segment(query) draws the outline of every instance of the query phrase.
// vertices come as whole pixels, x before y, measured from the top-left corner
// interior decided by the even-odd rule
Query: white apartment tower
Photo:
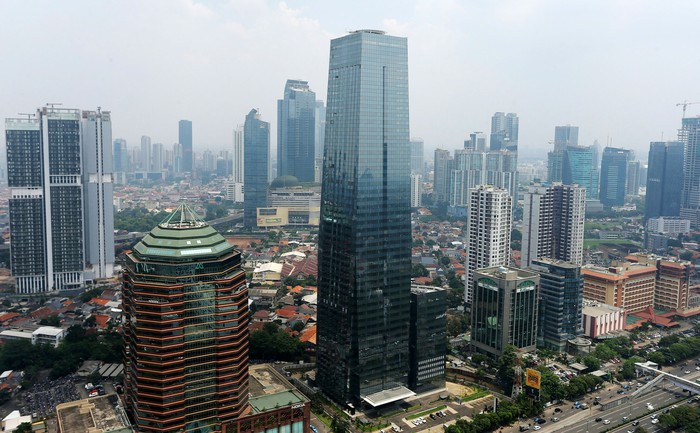
[[[533,260],[541,257],[556,260],[561,260],[582,265],[585,212],[585,188],[574,185],[555,184],[550,186],[532,185],[524,196],[523,225],[521,256],[521,267],[525,268],[530,266]]]
[[[411,175],[411,207],[413,208],[422,207],[422,175],[413,173]]]
[[[491,185],[482,185],[469,190],[469,205],[467,225],[467,247],[465,301],[468,305],[472,305],[473,297],[472,288],[473,272],[478,269],[496,266],[505,266],[509,265],[512,218],[512,198],[506,189],[497,188]]]
[[[5,119],[8,167],[8,184],[10,188],[11,271],[16,280],[17,293],[36,293],[77,288],[81,287],[86,279],[110,277],[112,273],[114,260],[111,129],[110,112],[45,107],[38,110],[35,117],[26,119]]]

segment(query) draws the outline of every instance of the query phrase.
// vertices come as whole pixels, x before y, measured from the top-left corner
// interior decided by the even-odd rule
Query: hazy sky
[[[256,0],[207,1],[183,0],[53,1],[0,0],[2,66],[0,70],[0,117],[15,117],[18,112],[31,112],[47,102],[61,102],[68,108],[94,109],[99,106],[112,112],[114,138],[126,138],[130,146],[138,146],[141,134],[168,147],[177,140],[178,119],[192,119],[195,151],[230,147],[233,129],[251,108],[259,108],[263,119],[270,122],[272,143],[276,144],[276,105],[288,78],[305,79],[321,100],[326,96],[329,40],[356,28],[382,29],[393,35],[408,37],[411,134],[425,139],[427,160],[435,147],[459,149],[470,131],[489,131],[491,115],[496,111],[516,112],[520,119],[520,149],[523,156],[542,155],[551,147],[555,125],[571,124],[580,126],[580,144],[591,144],[594,140],[636,150],[640,158],[645,160],[649,141],[675,138],[681,115],[680,101],[700,101],[700,53],[697,49],[700,1],[585,0],[437,1],[420,0],[370,1],[290,1]],[[700,115],[699,105],[688,105],[687,116]]]

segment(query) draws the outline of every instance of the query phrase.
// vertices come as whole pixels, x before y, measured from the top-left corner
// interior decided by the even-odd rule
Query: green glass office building
[[[406,387],[409,366],[408,347],[411,286],[410,159],[408,97],[407,40],[372,30],[360,30],[331,41],[319,245],[319,281],[317,356],[317,382],[324,393],[339,403],[380,405],[412,395]]]

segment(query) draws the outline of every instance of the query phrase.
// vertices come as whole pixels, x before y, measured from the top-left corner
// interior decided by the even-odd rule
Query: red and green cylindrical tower
[[[221,424],[237,418],[247,410],[248,388],[248,295],[240,253],[184,203],[162,223],[157,226],[127,254],[123,277],[125,396],[128,412],[140,433],[207,432],[220,430]]]

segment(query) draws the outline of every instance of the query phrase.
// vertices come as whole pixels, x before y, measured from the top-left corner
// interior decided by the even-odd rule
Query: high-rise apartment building
[[[598,199],[598,190],[599,174],[597,168],[594,164],[594,158],[592,147],[570,146],[563,152],[562,177],[561,182],[566,185],[577,185],[586,188],[586,198],[593,199]]]
[[[302,182],[314,182],[315,143],[316,125],[315,117],[316,105],[316,95],[309,87],[307,81],[289,79],[286,83],[284,91],[284,99],[278,100],[277,133],[277,177],[289,175],[295,177]]]
[[[412,172],[411,177],[411,207],[413,208],[422,207],[422,175],[418,174],[413,174]]]
[[[163,162],[163,158],[164,152],[162,143],[153,143],[151,150],[151,159],[150,163],[149,172],[154,173],[161,173],[164,166]]]
[[[407,40],[373,30],[359,30],[331,41],[328,82],[327,121],[322,188],[321,217],[319,236],[317,364],[317,384],[323,392],[337,402],[379,406],[414,394],[406,388],[409,368],[408,333],[409,328],[411,272],[410,171]]]
[[[433,196],[434,202],[449,202],[449,190],[450,174],[453,168],[454,161],[448,150],[436,149],[434,153],[434,165],[433,188]]]
[[[579,127],[568,125],[563,126],[555,126],[554,151],[562,151],[566,150],[570,146],[578,147],[578,139]]]
[[[639,193],[640,182],[641,176],[641,161],[628,161],[627,165],[626,188],[626,195],[631,196],[637,196]]]
[[[496,151],[484,152],[461,149],[455,151],[452,167],[449,175],[448,192],[448,202],[453,206],[469,206],[469,190],[480,185],[490,185],[507,190],[512,197],[516,197],[518,184],[517,153],[508,151]]]
[[[649,150],[645,205],[645,219],[666,216],[679,216],[681,198],[683,187],[683,173],[684,145],[680,142],[651,142]]]
[[[179,128],[178,141],[182,146],[182,155],[181,172],[192,173],[194,166],[193,143],[193,138],[192,121],[186,120],[180,120],[178,126]]]
[[[539,258],[532,261],[531,270],[540,274],[540,296],[538,326],[538,339],[541,345],[562,352],[566,351],[567,341],[582,334],[583,279],[580,265],[564,261],[545,258]]]
[[[583,249],[585,214],[585,202],[586,198],[585,189],[577,186],[556,184],[549,186],[530,186],[528,192],[524,194],[523,213],[523,226],[521,256],[521,267],[528,267],[534,259],[545,257],[550,259],[567,261],[581,266],[583,259]]]
[[[559,182],[563,182],[563,175],[564,159],[565,151],[548,151],[547,168],[547,181],[551,183]]]
[[[255,227],[257,223],[257,208],[266,207],[267,205],[270,142],[269,123],[261,120],[260,115],[256,109],[252,109],[246,117],[244,127],[244,223],[245,227]]]
[[[141,136],[140,159],[139,157],[140,165],[140,171],[145,172],[149,172],[151,167],[152,151],[151,137],[147,136]]]
[[[627,182],[627,173],[628,163],[633,157],[633,151],[618,148],[606,147],[603,153],[601,166],[600,185],[599,198],[601,203],[606,206],[622,206],[625,202],[625,198]]]
[[[520,269],[501,266],[474,270],[473,282],[474,300],[472,311],[472,331],[470,343],[477,351],[496,357],[501,356],[508,345],[513,345],[521,352],[531,352],[536,350],[540,284],[540,277],[537,273]]]
[[[466,270],[467,280],[465,290],[465,302],[471,306],[473,299],[473,274],[475,270],[496,266],[508,266],[510,258],[510,245],[512,221],[512,198],[507,190],[494,187],[490,185],[482,185],[470,190],[470,199],[467,223],[467,247]]]
[[[111,277],[113,273],[115,256],[114,245],[114,217],[113,194],[113,170],[111,124],[110,112],[103,112],[99,111],[83,111],[81,118],[81,129],[83,200],[84,204],[83,216],[85,239],[85,280]]]
[[[425,171],[424,166],[424,141],[419,138],[414,138],[410,140],[411,150],[411,173],[422,175]]]
[[[507,150],[517,152],[518,147],[519,119],[516,113],[509,113],[497,112],[492,116],[491,123],[490,148],[491,151]]]
[[[222,424],[231,422],[245,413],[248,406],[248,296],[240,253],[223,237],[185,205],[181,205],[170,217],[156,227],[126,255],[123,277],[124,378],[126,407],[140,433],[158,433],[206,431],[220,431]]]
[[[111,277],[114,260],[111,127],[110,112],[83,112],[79,110],[47,107],[38,110],[34,119],[5,119],[7,152],[11,242],[11,270],[15,278],[18,293],[31,293],[80,288],[87,279]]]
[[[482,152],[486,152],[486,139],[483,133],[479,132],[472,132],[469,139],[464,141],[464,149],[473,150]]]
[[[680,217],[690,220],[693,227],[700,227],[700,117],[682,119],[682,127],[679,131],[679,141],[685,145],[685,152],[683,174],[683,186],[682,191]]]
[[[242,184],[244,181],[244,130],[243,125],[238,125],[233,132],[233,151],[232,155],[233,163],[233,167],[232,178],[233,182]]]

